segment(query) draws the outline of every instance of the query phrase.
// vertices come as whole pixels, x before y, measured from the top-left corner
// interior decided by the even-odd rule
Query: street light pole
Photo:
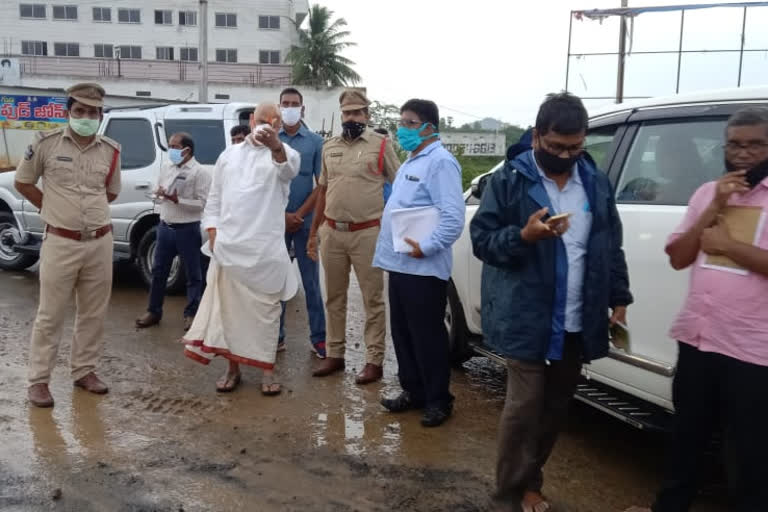
[[[626,41],[627,29],[626,16],[622,14],[620,18],[620,29],[619,36],[618,59],[617,83],[616,96],[616,103],[622,103],[624,96],[625,57],[626,51]],[[623,8],[628,7],[628,0],[621,0],[621,7]]]
[[[201,68],[201,77],[199,87],[198,103],[207,103],[208,99],[208,17],[207,13],[208,4],[208,0],[199,0],[200,14],[200,35],[199,39]]]

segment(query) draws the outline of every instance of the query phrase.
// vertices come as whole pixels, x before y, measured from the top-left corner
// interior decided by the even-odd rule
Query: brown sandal
[[[282,392],[281,384],[275,381],[274,375],[264,375],[262,378],[261,391],[264,396],[273,396],[278,395]]]
[[[216,391],[220,393],[232,392],[238,387],[241,382],[241,374],[239,373],[233,375],[228,373],[216,383]]]

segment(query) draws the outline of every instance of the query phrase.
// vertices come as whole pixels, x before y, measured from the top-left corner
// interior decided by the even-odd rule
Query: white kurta
[[[203,250],[211,255],[207,286],[193,324],[181,342],[186,343],[185,355],[206,364],[217,354],[240,363],[270,368],[274,365],[279,330],[280,302],[290,299],[297,292],[298,282],[285,245],[285,209],[287,205],[291,181],[299,172],[300,154],[285,144],[287,162],[275,163],[269,148],[254,145],[248,141],[229,147],[220,155],[213,172],[213,179],[202,222],[204,229],[217,228],[213,254],[209,253],[207,242]]]

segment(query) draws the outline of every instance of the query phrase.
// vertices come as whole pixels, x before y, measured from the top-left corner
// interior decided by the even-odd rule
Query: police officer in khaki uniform
[[[108,138],[96,134],[103,117],[104,88],[96,84],[84,83],[68,88],[67,127],[40,133],[35,143],[29,147],[16,173],[15,187],[25,198],[37,207],[46,226],[41,252],[39,273],[40,287],[39,306],[33,329],[29,357],[29,401],[37,407],[52,407],[54,402],[47,386],[55,364],[65,315],[74,295],[76,314],[71,351],[71,375],[75,385],[93,393],[104,394],[109,389],[94,373],[103,345],[103,325],[111,293],[112,275],[113,241],[109,203],[117,197],[121,186],[120,173],[119,144]],[[36,184],[43,177],[41,190]]]
[[[321,259],[325,273],[327,298],[326,303],[327,328],[326,339],[327,357],[312,374],[319,377],[329,375],[343,369],[344,365],[347,301],[350,267],[354,268],[361,289],[366,315],[364,339],[366,346],[366,365],[356,378],[358,385],[374,382],[381,378],[385,347],[386,317],[383,295],[383,270],[371,266],[380,229],[380,219],[384,208],[383,187],[386,182],[392,183],[400,164],[390,140],[366,127],[369,120],[369,102],[363,93],[357,90],[347,90],[340,95],[340,103],[343,134],[328,140],[323,147],[322,166],[315,212],[308,242],[308,254],[316,260],[319,234]]]

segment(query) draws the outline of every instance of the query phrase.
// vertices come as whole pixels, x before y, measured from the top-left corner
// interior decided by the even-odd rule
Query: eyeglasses
[[[413,128],[422,126],[424,123],[422,121],[418,120],[401,119],[398,123],[399,126]],[[426,124],[430,124],[431,123],[426,123]]]
[[[571,156],[576,156],[580,154],[585,150],[583,144],[569,146],[555,143],[551,143],[545,142],[541,138],[542,145],[551,153],[558,156],[565,152],[567,152]]]
[[[724,145],[725,150],[731,153],[736,153],[742,150],[753,156],[758,155],[764,150],[768,149],[768,143],[760,141],[749,141],[751,142],[743,143],[729,142]]]

